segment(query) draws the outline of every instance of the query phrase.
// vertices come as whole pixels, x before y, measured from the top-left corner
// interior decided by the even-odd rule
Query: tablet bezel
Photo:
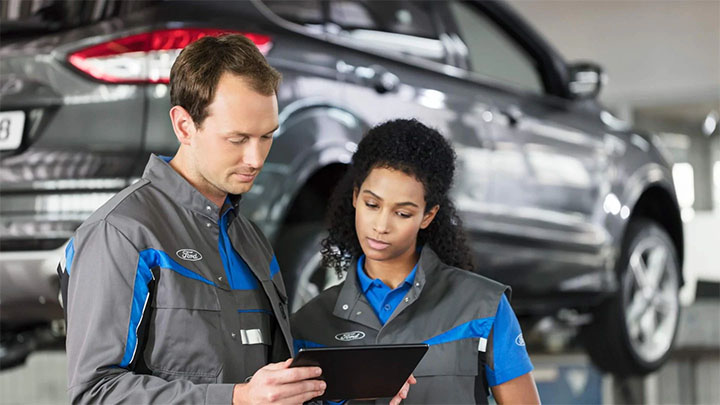
[[[383,398],[395,396],[407,379],[417,366],[427,352],[429,345],[422,343],[415,344],[366,345],[358,346],[339,346],[308,348],[301,348],[289,367],[318,366],[324,371],[320,378],[328,383],[325,393],[316,399],[342,400]]]

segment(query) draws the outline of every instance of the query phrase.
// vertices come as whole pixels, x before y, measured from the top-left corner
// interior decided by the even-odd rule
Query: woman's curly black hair
[[[473,263],[466,243],[461,221],[448,195],[453,182],[456,155],[449,142],[437,131],[428,127],[414,119],[399,119],[386,122],[370,129],[359,145],[348,170],[334,191],[330,201],[328,214],[329,226],[329,236],[322,241],[323,264],[336,270],[339,274],[348,268],[353,259],[363,254],[355,231],[355,209],[352,204],[354,189],[359,189],[373,168],[388,168],[401,171],[416,178],[423,184],[425,191],[426,212],[439,204],[439,210],[430,225],[418,233],[418,246],[429,245],[443,262],[449,265],[468,270],[473,270]]]

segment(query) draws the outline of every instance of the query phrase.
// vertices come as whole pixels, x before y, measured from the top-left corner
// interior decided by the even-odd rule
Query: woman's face
[[[353,192],[353,205],[355,209],[355,228],[362,249],[368,259],[380,261],[390,260],[415,253],[418,230],[428,227],[440,207],[435,206],[425,214],[425,198],[423,184],[415,178],[401,171],[385,168],[374,168],[359,188]]]

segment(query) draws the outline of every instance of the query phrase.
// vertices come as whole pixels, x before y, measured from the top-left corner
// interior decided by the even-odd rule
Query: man
[[[278,107],[275,93],[280,79],[251,41],[237,34],[218,38],[206,36],[184,49],[172,67],[170,85],[172,127],[181,145],[173,158],[151,157],[141,180],[117,194],[82,224],[69,244],[60,270],[62,283],[66,286],[67,342],[70,399],[74,403],[301,403],[324,393],[325,383],[316,379],[322,371],[316,367],[288,368],[291,343],[286,291],[271,247],[258,228],[238,212],[239,197],[250,189],[264,162],[278,126]]]

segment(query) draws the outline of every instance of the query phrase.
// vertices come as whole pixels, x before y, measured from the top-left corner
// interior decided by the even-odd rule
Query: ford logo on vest
[[[349,331],[351,332],[346,332],[335,335],[335,339],[344,342],[358,340],[362,339],[365,337],[365,333],[361,331]]]
[[[176,254],[180,259],[188,261],[198,261],[202,259],[202,255],[197,251],[193,249],[181,249],[176,252]]]

